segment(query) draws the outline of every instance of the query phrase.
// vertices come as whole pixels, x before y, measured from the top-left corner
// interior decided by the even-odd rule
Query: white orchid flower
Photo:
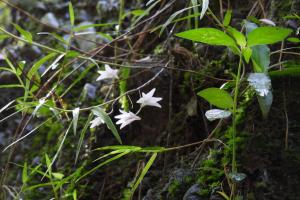
[[[157,88],[153,88],[151,91],[146,94],[144,93],[142,93],[142,97],[136,102],[142,105],[141,106],[141,107],[148,106],[153,106],[161,108],[161,105],[156,102],[163,100],[161,99],[163,98],[157,97],[153,97],[154,93],[156,89]]]
[[[134,121],[139,120],[141,120],[141,118],[135,114],[131,112],[127,112],[122,110],[120,110],[121,114],[114,117],[117,119],[120,119],[115,123],[117,124],[121,124],[120,129],[124,128],[126,126]]]
[[[104,124],[104,120],[100,117],[96,117],[95,119],[90,122],[91,124],[90,128],[94,128],[102,124]]]
[[[217,119],[221,119],[229,117],[231,114],[231,112],[229,111],[218,109],[210,109],[212,110],[208,110],[205,114],[206,118],[210,121],[213,121]]]
[[[271,81],[269,77],[266,74],[262,73],[251,73],[248,78],[249,84],[250,86],[254,88],[254,89],[258,94],[258,95],[263,97],[268,95],[269,92],[271,88]]]
[[[103,80],[106,79],[117,79],[119,78],[118,75],[119,70],[115,69],[113,69],[108,65],[106,63],[105,67],[105,71],[99,71],[97,72],[101,74],[100,75],[97,79],[97,81]]]

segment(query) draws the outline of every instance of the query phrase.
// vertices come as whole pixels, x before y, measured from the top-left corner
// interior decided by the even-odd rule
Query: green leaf
[[[85,124],[85,125],[80,134],[80,136],[76,150],[75,163],[76,165],[79,155],[80,151],[83,141],[84,137],[89,126],[90,122],[92,119],[93,115],[91,114],[90,114]]]
[[[107,146],[95,149],[97,150],[101,150],[99,151],[106,150],[122,150],[135,151],[140,150],[143,148],[136,146],[120,145],[116,145],[112,146]]]
[[[246,43],[246,39],[244,35],[240,32],[234,28],[230,27],[228,27],[227,30],[233,37],[236,41],[237,44],[241,47],[245,47],[247,42]]]
[[[278,70],[269,72],[269,74],[271,78],[288,77],[300,77],[300,67],[288,67],[290,68],[285,68],[282,70]]]
[[[64,176],[64,174],[56,172],[53,172],[52,175],[55,179],[62,180]]]
[[[77,200],[77,190],[75,189],[72,194],[73,198],[73,200]]]
[[[105,111],[98,107],[97,107],[93,109],[92,108],[92,112],[97,116],[102,118],[102,119],[110,130],[111,130],[113,134],[119,143],[122,144],[122,142],[118,132],[114,124],[110,118]]]
[[[242,50],[242,51],[244,58],[247,64],[248,63],[249,63],[252,53],[252,49],[248,47],[247,47]]]
[[[262,45],[265,44],[272,44],[284,40],[292,31],[291,29],[274,27],[258,27],[249,33],[247,37],[248,41],[248,46]]]
[[[23,167],[22,174],[22,181],[24,185],[27,181],[28,179],[28,171],[27,162],[25,162]]]
[[[154,162],[157,156],[157,153],[153,153],[151,157],[142,171],[139,177],[132,188],[130,194],[131,192],[130,197],[131,197],[130,200],[133,196],[135,191],[139,185],[142,181],[145,176],[150,168]]]
[[[49,173],[50,174],[51,174],[51,170],[52,166],[51,165],[51,161],[48,155],[46,153],[45,156],[45,160],[46,162],[47,170]]]
[[[205,99],[206,100],[211,104],[220,108],[225,109],[232,108],[234,103],[233,104],[233,100],[230,94],[227,92],[221,89],[217,88],[208,88],[199,92],[198,95]]]
[[[16,29],[24,38],[26,40],[30,43],[34,42],[33,41],[32,38],[32,34],[29,32],[25,30],[18,25],[13,23],[13,24]]]
[[[73,6],[70,0],[69,5],[69,10],[70,22],[73,27],[74,25],[75,19]]]
[[[120,158],[130,153],[131,152],[126,152],[128,151],[121,153],[103,162],[99,164],[95,167],[90,170],[77,179],[76,182],[77,182],[88,175],[92,173],[103,166],[110,163],[111,162]]]
[[[256,72],[267,72],[270,64],[270,50],[268,46],[266,45],[256,45],[258,46],[251,47],[252,51],[251,59],[252,59],[254,70]]]
[[[24,99],[26,99],[28,95],[30,84],[31,81],[33,77],[37,72],[40,67],[49,60],[55,56],[56,56],[56,53],[51,53],[37,61],[31,68],[28,72],[27,74],[26,85],[25,83],[26,87],[25,93],[24,95]]]
[[[227,10],[225,14],[224,21],[223,19],[223,24],[225,27],[229,25],[231,20],[232,14],[232,10]]]
[[[225,33],[217,29],[213,28],[200,28],[198,29],[194,29],[186,31],[176,34],[176,36],[186,39],[191,40],[195,42],[199,42],[204,43],[211,45],[217,45],[235,47],[236,45],[235,41],[229,36]]]
[[[295,37],[291,37],[286,40],[293,43],[299,43],[300,41],[300,39]]]

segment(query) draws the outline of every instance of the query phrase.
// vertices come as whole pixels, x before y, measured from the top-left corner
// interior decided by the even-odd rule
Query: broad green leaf
[[[69,12],[70,22],[73,27],[74,25],[75,19],[73,6],[70,0],[69,5]]]
[[[266,45],[259,45],[251,47],[252,51],[252,55],[251,56],[253,64],[254,70],[256,72],[267,72],[270,64],[270,50],[268,46]]]
[[[93,109],[92,108],[92,112],[97,116],[102,118],[102,119],[110,130],[111,130],[113,134],[119,143],[122,144],[122,142],[118,132],[114,124],[110,118],[105,111],[98,107],[97,107]]]
[[[226,28],[230,23],[232,15],[232,10],[227,10],[225,14],[224,21],[223,19],[223,24]]]
[[[258,27],[249,33],[247,37],[248,41],[248,46],[262,45],[265,44],[273,44],[277,42],[279,42],[285,39],[292,31],[291,29],[274,27]]]
[[[225,33],[217,29],[213,28],[201,28],[197,29],[194,29],[186,31],[176,34],[176,36],[186,39],[191,40],[195,42],[199,42],[204,43],[211,45],[217,45],[226,46],[235,47],[236,45],[235,41],[229,36]]]
[[[253,65],[253,70],[256,72],[262,73],[263,72],[267,72],[270,64],[270,50],[268,46],[266,45],[258,45],[251,47],[252,51],[251,58]],[[256,24],[246,21],[245,24],[247,36],[248,35],[254,30],[258,28]],[[247,48],[249,48],[248,46]]]
[[[247,64],[248,63],[249,63],[252,53],[252,49],[248,47],[244,47],[246,48],[243,48],[242,53]]]
[[[278,70],[269,72],[269,74],[271,78],[286,77],[300,77],[300,67],[287,67],[289,68],[285,68],[282,70]]]
[[[233,107],[233,100],[230,94],[227,92],[221,89],[217,88],[208,88],[199,92],[198,95],[205,99],[206,100],[211,104],[217,107],[224,109],[228,109]]]
[[[142,181],[145,176],[150,168],[154,162],[157,156],[157,153],[153,153],[151,157],[142,171],[139,177],[135,183],[134,184],[132,188],[130,194],[131,192],[130,197],[132,198],[134,194],[135,191],[139,185]]]
[[[228,27],[227,30],[232,36],[236,41],[237,44],[241,47],[245,47],[247,42],[246,43],[246,39],[244,35],[240,32],[234,28],[230,27]]]
[[[13,24],[16,29],[21,35],[22,36],[23,36],[25,40],[26,40],[30,43],[31,43],[33,42],[31,33],[25,30],[18,25],[13,23]]]

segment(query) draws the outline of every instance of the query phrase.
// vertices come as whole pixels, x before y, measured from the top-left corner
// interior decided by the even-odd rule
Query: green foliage
[[[225,14],[224,21],[223,19],[223,24],[225,27],[229,26],[230,22],[231,22],[232,14],[232,10],[227,10]]]
[[[232,108],[233,106],[233,100],[230,94],[227,92],[221,89],[217,88],[208,88],[199,92],[198,95],[205,99],[206,100],[211,104],[220,108],[227,109]]]
[[[225,33],[217,29],[213,28],[198,28],[200,29],[195,29],[186,31],[176,34],[176,36],[186,39],[191,40],[195,42],[199,42],[211,45],[219,45],[224,46],[235,47],[236,45],[235,41],[229,36]]]
[[[283,40],[290,35],[292,31],[291,29],[274,27],[259,27],[250,32],[247,37],[248,45],[251,46],[260,45],[273,44],[279,42]]]
[[[74,26],[75,18],[73,6],[71,0],[68,5],[69,11],[70,22],[72,27]]]
[[[95,114],[93,115],[95,115],[99,117],[104,121],[107,126],[112,132],[112,133],[119,143],[122,144],[122,142],[119,134],[114,124],[110,118],[106,113],[106,112],[101,109],[102,108],[96,107],[91,111]]]
[[[26,40],[30,43],[34,42],[33,41],[32,38],[32,34],[29,32],[20,27],[18,24],[14,24],[13,22],[13,24],[16,29],[24,38]]]

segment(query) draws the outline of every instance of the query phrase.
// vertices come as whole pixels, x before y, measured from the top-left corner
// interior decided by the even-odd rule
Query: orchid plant
[[[268,26],[259,27],[253,23],[247,22],[243,23],[246,28],[246,35],[229,25],[231,19],[227,17],[222,24],[218,24],[223,28],[223,31],[213,28],[200,28],[190,30],[176,34],[176,36],[196,42],[212,45],[226,46],[236,55],[239,57],[239,62],[237,68],[237,72],[234,76],[234,87],[231,94],[224,89],[224,84],[219,88],[208,88],[201,91],[197,94],[219,109],[212,109],[207,111],[205,115],[209,121],[227,118],[232,115],[232,126],[233,130],[232,137],[232,159],[230,176],[232,181],[231,188],[231,195],[227,198],[231,200],[235,199],[236,193],[236,183],[242,180],[238,177],[245,177],[243,173],[239,173],[237,168],[236,153],[237,118],[237,111],[239,104],[239,93],[242,81],[244,80],[242,72],[242,69],[252,62],[253,72],[249,74],[248,78],[249,86],[256,92],[262,112],[264,117],[266,117],[270,109],[272,102],[271,81],[268,75],[268,70],[270,62],[270,51],[267,45],[276,43],[282,41],[291,34],[292,30],[285,28],[274,27],[277,25],[269,19],[261,19],[260,22]]]

